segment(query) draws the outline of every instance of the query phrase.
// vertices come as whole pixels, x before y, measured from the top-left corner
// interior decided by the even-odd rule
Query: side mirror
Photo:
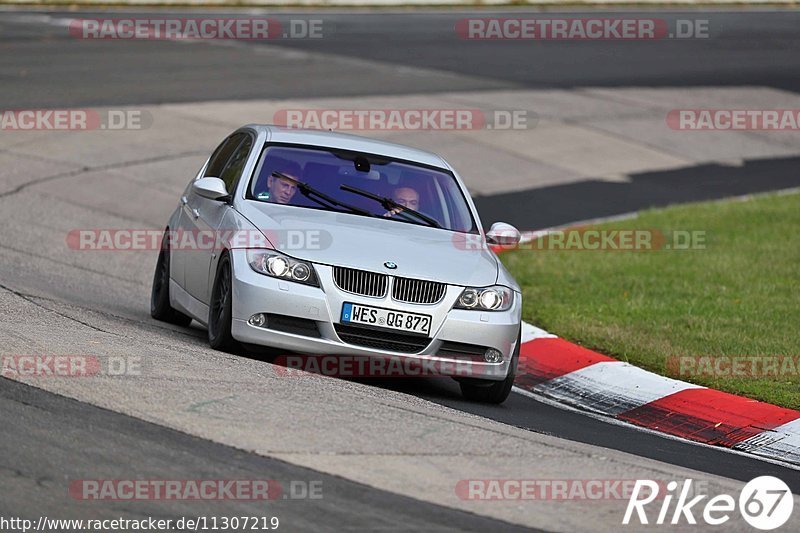
[[[490,229],[486,234],[487,243],[492,244],[506,246],[513,246],[518,244],[521,239],[521,233],[513,226],[503,222],[497,222],[492,225]]]
[[[199,196],[213,200],[226,200],[229,196],[225,184],[221,179],[214,177],[207,177],[196,180],[193,184],[192,187],[193,192],[199,195]]]

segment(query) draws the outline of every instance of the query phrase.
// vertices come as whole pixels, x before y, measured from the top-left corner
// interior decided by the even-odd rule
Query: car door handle
[[[198,219],[200,216],[198,209],[194,208],[192,210],[192,214],[195,219]]]
[[[186,197],[185,195],[180,198],[180,202],[182,206],[183,206],[187,205],[188,201],[187,195]]]

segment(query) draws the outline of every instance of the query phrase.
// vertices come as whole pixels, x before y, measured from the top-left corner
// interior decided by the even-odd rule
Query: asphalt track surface
[[[324,39],[273,39],[266,43],[296,50],[379,61],[387,64],[465,75],[459,83],[434,76],[387,75],[352,65],[348,67],[301,59],[281,64],[271,63],[269,58],[256,59],[242,50],[186,45],[160,41],[140,42],[81,40],[70,36],[63,28],[32,23],[27,26],[0,19],[0,42],[15,53],[3,57],[4,105],[10,108],[33,105],[66,106],[160,103],[164,102],[421,93],[443,90],[476,90],[484,88],[551,88],[644,86],[655,87],[764,85],[794,91],[800,90],[800,72],[796,50],[800,49],[800,13],[793,11],[763,11],[727,13],[715,11],[631,12],[607,12],[612,14],[665,19],[672,28],[676,19],[708,19],[710,38],[627,42],[613,41],[573,42],[539,41],[464,41],[455,32],[456,21],[472,16],[487,17],[532,15],[532,11],[426,12],[297,12],[265,11],[265,16],[283,21],[321,19]],[[135,15],[161,17],[170,11],[137,11]],[[54,12],[54,16],[71,19],[76,13]],[[210,12],[179,12],[189,17]],[[86,19],[103,14],[82,12]],[[227,16],[225,11],[211,11],[216,16]],[[265,44],[251,41],[243,47]]]
[[[714,20],[722,35],[700,53],[698,41],[626,44],[610,43],[600,46],[516,43],[501,51],[492,43],[464,43],[453,36],[452,25],[460,14],[321,14],[335,30],[327,42],[281,41],[278,46],[430,69],[425,76],[382,78],[354,67],[325,70],[324,61],[312,64],[257,64],[238,48],[170,43],[81,42],[50,25],[11,23],[0,15],[3,107],[8,108],[61,106],[65,107],[262,98],[421,93],[429,91],[525,87],[745,85],[754,82],[796,92],[800,89],[800,14],[795,12],[689,15]],[[229,478],[263,470],[291,479],[322,479],[331,489],[319,504],[292,508],[293,502],[275,502],[277,515],[290,517],[299,527],[329,523],[335,528],[510,530],[511,525],[414,500],[206,441],[3,379],[0,383],[1,464],[3,495],[0,514],[39,516],[43,506],[66,514],[77,509],[53,480],[77,477],[90,466],[113,479],[115,465],[127,460],[137,472],[180,479],[192,477]],[[515,394],[501,407],[482,406],[462,401],[454,383],[425,380],[369,381],[372,386],[398,391],[524,429],[612,449],[737,480],[773,473],[787,482],[795,493],[800,493],[800,472],[744,456],[653,435],[567,411]],[[646,174],[627,184],[582,182],[503,197],[478,199],[486,218],[514,198],[512,223],[534,227],[626,212],[645,206],[727,196],[797,186],[796,159],[762,161],[766,168],[727,168],[680,171],[689,184],[704,176],[701,186],[666,190]],[[87,292],[49,280],[37,287],[40,296],[77,305],[87,316],[116,307],[147,335],[147,317],[127,302],[108,302],[96,288]],[[2,284],[13,290],[30,288],[32,273],[8,270],[2,273]],[[179,506],[161,503],[136,513],[172,517],[190,513]],[[203,332],[195,327],[184,336],[187,351],[204,342]],[[550,204],[550,210],[531,218],[534,203]],[[253,510],[233,506],[214,510],[215,515]],[[452,78],[437,73],[464,74],[454,87]],[[112,503],[97,513],[116,512],[121,508]],[[728,181],[716,173],[740,173]],[[82,457],[90,440],[92,457]],[[622,198],[610,208],[608,197]],[[315,17],[306,10],[297,17]]]
[[[529,530],[518,526],[388,493],[350,481],[241,451],[184,434],[0,378],[0,410],[3,414],[3,437],[0,442],[3,499],[0,503],[0,516],[14,516],[35,520],[45,511],[62,519],[114,519],[122,514],[130,518],[180,519],[201,516],[248,516],[277,517],[291,530],[323,530],[518,531]],[[195,503],[155,500],[142,502],[84,501],[74,498],[64,490],[63,479],[84,479],[87,472],[103,473],[106,479],[122,479],[133,468],[141,479],[275,479],[281,488],[281,494],[272,501],[219,501],[208,504],[199,511]],[[299,499],[307,490],[323,494],[320,499]]]
[[[277,19],[287,28],[290,20],[322,21],[323,38],[190,44],[161,41],[84,40],[72,37],[63,25],[41,22],[42,15],[68,22],[77,15],[69,12],[10,13],[0,19],[0,34],[3,104],[5,108],[135,105],[199,101],[413,94],[430,92],[514,89],[578,89],[584,87],[726,87],[756,85],[800,93],[800,11],[611,11],[605,15],[663,19],[672,32],[679,20],[708,20],[709,38],[669,39],[646,41],[466,41],[455,32],[456,22],[471,17],[560,16],[523,10],[426,12],[259,11],[252,15]],[[708,165],[635,175],[629,183],[610,183],[590,180],[520,192],[474,198],[484,221],[502,219],[524,229],[547,227],[681,202],[714,199],[800,186],[795,157],[748,161],[742,168]],[[171,12],[181,16],[242,17],[241,13],[211,10]],[[277,47],[302,53],[298,57],[249,53],[253,47]],[[170,10],[116,12],[139,17],[167,17]],[[85,11],[82,18],[103,17],[103,12]],[[566,16],[595,16],[575,11]]]

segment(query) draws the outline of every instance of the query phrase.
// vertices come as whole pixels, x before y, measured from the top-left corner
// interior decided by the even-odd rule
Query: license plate
[[[341,322],[348,324],[358,324],[401,331],[429,336],[431,324],[431,316],[422,314],[412,313],[350,303],[344,303],[342,310]]]

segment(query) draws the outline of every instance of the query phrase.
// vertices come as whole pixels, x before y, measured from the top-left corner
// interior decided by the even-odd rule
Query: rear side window
[[[226,165],[234,152],[246,135],[245,133],[236,133],[227,138],[215,151],[212,155],[203,177],[220,177]]]
[[[219,176],[225,182],[226,188],[229,193],[233,192],[249,156],[253,143],[252,137],[246,134],[244,139],[228,161],[226,166]]]

